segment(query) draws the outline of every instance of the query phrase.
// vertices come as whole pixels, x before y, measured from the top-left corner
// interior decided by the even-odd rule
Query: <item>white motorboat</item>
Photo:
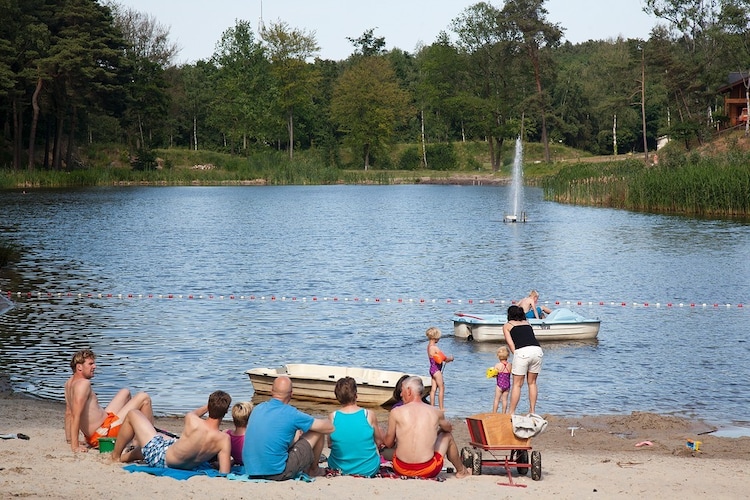
[[[566,308],[554,309],[545,319],[529,319],[536,338],[540,341],[589,340],[597,337],[601,321],[597,319],[588,319]],[[479,341],[495,341],[504,342],[502,327],[507,321],[507,315],[475,315],[458,312],[452,318],[454,325],[454,336],[460,338]]]
[[[256,368],[250,369],[245,372],[249,377],[256,395],[270,396],[274,380],[279,376],[285,375],[291,379],[293,384],[292,399],[334,403],[338,404],[334,392],[336,382],[341,378],[348,376],[354,378],[357,383],[357,403],[363,406],[389,406],[394,403],[393,392],[398,380],[408,373],[368,368],[334,366],[311,364],[287,364],[276,368]],[[425,386],[425,395],[429,394],[432,378],[421,376],[423,382]]]

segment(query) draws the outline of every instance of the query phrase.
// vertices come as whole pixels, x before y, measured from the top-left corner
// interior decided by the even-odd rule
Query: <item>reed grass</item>
[[[708,157],[692,155],[659,166],[647,166],[638,160],[591,164],[577,164],[562,169],[544,182],[545,198],[564,203],[612,207],[637,211],[717,217],[746,218],[750,217],[750,153],[732,152],[720,156]]]

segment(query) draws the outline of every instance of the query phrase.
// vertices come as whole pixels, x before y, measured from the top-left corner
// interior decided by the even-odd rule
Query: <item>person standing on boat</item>
[[[290,405],[292,393],[292,380],[286,376],[279,376],[273,382],[270,400],[259,404],[253,409],[248,424],[242,456],[246,474],[252,479],[263,479],[278,481],[292,479],[303,473],[313,476],[319,475],[320,469],[318,464],[326,436],[335,430],[329,418],[315,418]]]
[[[446,356],[440,349],[437,344],[441,336],[441,331],[435,327],[431,327],[426,330],[426,335],[429,340],[427,348],[427,352],[430,364],[429,372],[432,378],[430,394],[430,404],[435,405],[435,400],[436,392],[438,392],[439,406],[440,411],[444,409],[444,381],[442,371],[446,363],[454,361],[454,356]]]
[[[533,328],[528,322],[523,310],[520,306],[511,305],[507,312],[507,321],[503,326],[503,333],[507,346],[514,355],[511,372],[513,376],[510,403],[510,414],[514,414],[519,401],[522,387],[526,378],[529,394],[529,413],[535,413],[535,407],[538,393],[537,382],[538,375],[541,371],[543,352],[534,334]]]
[[[545,306],[541,306],[537,304],[539,297],[537,290],[531,290],[528,296],[520,300],[517,305],[522,308],[525,314],[526,318],[533,319],[531,318],[542,319],[553,311]]]

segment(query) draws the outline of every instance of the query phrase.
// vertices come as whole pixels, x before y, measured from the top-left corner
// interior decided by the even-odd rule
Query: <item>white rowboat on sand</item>
[[[249,377],[256,395],[270,396],[274,380],[279,376],[286,375],[292,380],[293,388],[292,399],[333,403],[338,404],[334,392],[336,382],[341,378],[348,376],[354,378],[357,383],[357,401],[359,405],[372,407],[383,406],[388,406],[394,403],[393,391],[399,379],[407,373],[402,372],[368,368],[334,366],[311,364],[288,364],[275,368],[256,368],[250,369],[245,372]],[[427,394],[429,394],[432,378],[421,376]]]

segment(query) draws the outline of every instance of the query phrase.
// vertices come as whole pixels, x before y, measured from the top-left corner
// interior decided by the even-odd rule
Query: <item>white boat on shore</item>
[[[545,319],[528,319],[533,328],[535,336],[540,342],[545,341],[588,340],[597,338],[601,321],[597,319],[588,319],[566,308],[554,309]],[[502,327],[507,321],[507,315],[487,315],[479,316],[458,312],[453,316],[454,332],[455,337],[478,341],[491,341],[504,342]]]
[[[357,383],[357,400],[359,405],[372,407],[383,406],[388,406],[394,403],[393,391],[399,379],[408,373],[368,368],[333,366],[312,364],[287,364],[276,368],[256,368],[250,369],[245,372],[249,377],[256,395],[270,396],[273,383],[276,378],[283,375],[287,376],[293,381],[293,399],[333,403],[338,404],[334,392],[336,382],[341,378],[348,376],[354,378]],[[429,394],[432,378],[421,376],[427,394]]]

